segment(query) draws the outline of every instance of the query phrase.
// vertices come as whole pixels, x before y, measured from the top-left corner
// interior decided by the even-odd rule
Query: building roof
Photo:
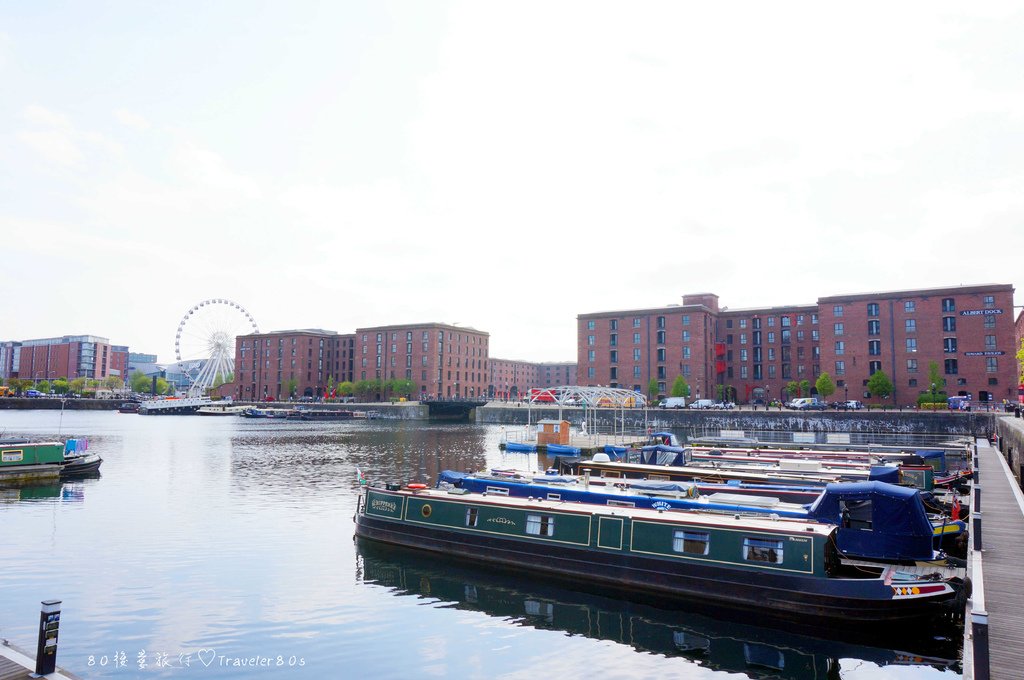
[[[818,298],[818,304],[834,302],[855,301],[869,299],[885,299],[905,297],[927,297],[933,295],[949,295],[994,292],[1014,292],[1013,284],[976,284],[945,287],[863,293],[855,294],[845,294]]]

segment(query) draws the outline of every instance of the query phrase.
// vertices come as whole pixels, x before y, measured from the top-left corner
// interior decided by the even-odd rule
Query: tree
[[[70,391],[75,393],[80,394],[84,391],[86,383],[86,379],[83,377],[78,377],[71,380],[68,385]]]
[[[336,395],[335,388],[335,383],[333,375],[329,375],[326,388],[327,394],[330,399]]]
[[[50,383],[46,380],[41,380],[36,385],[36,389],[45,395],[50,392]]]
[[[130,385],[133,392],[144,393],[149,391],[151,386],[151,379],[140,371],[136,370],[130,377]],[[84,380],[83,378],[82,387],[75,391],[80,391],[84,386]]]
[[[1024,337],[1021,341],[1021,346],[1016,355],[1018,362],[1021,367],[1021,374],[1019,378],[1019,384],[1024,384]]]
[[[648,388],[648,395],[649,399],[654,400],[657,396],[659,391],[658,380],[653,378],[649,381]]]
[[[868,380],[867,389],[872,395],[885,399],[892,395],[894,390],[893,385],[890,378],[886,375],[884,371],[879,370],[872,374]]]
[[[353,396],[355,389],[354,383],[348,381],[344,381],[337,384],[337,391],[339,395],[344,396]]]
[[[800,396],[810,396],[810,381],[806,379],[800,381],[799,385],[800,387]]]
[[[674,381],[671,390],[671,397],[685,397],[689,396],[690,388],[685,378],[681,374],[674,379]]]
[[[104,387],[112,391],[119,391],[124,389],[124,382],[122,377],[110,375],[103,382]]]
[[[170,387],[170,383],[165,379],[161,377],[158,377],[156,383],[156,394],[161,395],[167,394]]]
[[[14,389],[19,396],[27,389],[31,388],[33,381],[29,379],[18,379],[12,378],[8,380],[8,385]]]
[[[52,381],[51,385],[52,391],[58,394],[62,395],[67,393],[69,388],[69,384],[66,378],[59,378]]]
[[[286,389],[289,397],[294,397],[297,392],[298,383],[298,379],[292,377],[287,380],[286,385]]]
[[[725,401],[725,386],[722,384],[718,384],[714,387],[716,388],[717,401],[721,402]]]
[[[795,381],[790,381],[785,388],[786,393],[792,398],[799,395],[800,390],[800,385]]]
[[[819,395],[826,399],[834,393],[836,388],[828,372],[822,372],[816,381],[815,386]]]

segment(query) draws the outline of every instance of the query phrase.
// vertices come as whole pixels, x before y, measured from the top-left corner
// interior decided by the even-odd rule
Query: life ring
[[[408,489],[417,490],[426,489],[428,485],[421,483],[409,483],[407,486]]]

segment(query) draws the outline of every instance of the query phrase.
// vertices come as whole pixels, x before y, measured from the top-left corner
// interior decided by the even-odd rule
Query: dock
[[[41,677],[51,679],[82,680],[78,676],[59,668],[53,673],[42,676],[34,675],[35,661],[25,652],[12,645],[5,639],[0,639],[0,680],[27,680]]]
[[[973,594],[967,605],[964,650],[964,679],[969,680],[1008,680],[1020,678],[1024,662],[1024,591],[1020,587],[1020,573],[1024,558],[1024,494],[1005,457],[985,439],[978,439],[975,450],[974,465],[975,478],[972,491],[971,510],[972,549],[969,558]],[[1005,425],[1024,431],[1024,420],[1009,418]]]

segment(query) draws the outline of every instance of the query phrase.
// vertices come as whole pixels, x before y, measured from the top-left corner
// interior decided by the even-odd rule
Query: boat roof
[[[761,515],[710,513],[686,509],[657,510],[644,508],[609,506],[542,499],[533,499],[511,496],[487,496],[471,493],[450,493],[446,490],[428,488],[420,490],[403,489],[394,493],[420,497],[428,497],[460,502],[521,508],[535,508],[549,511],[597,516],[627,517],[631,519],[667,522],[683,525],[698,525],[719,528],[741,528],[745,530],[770,532],[810,534],[822,536],[829,536],[836,527],[817,522],[794,518],[777,518]],[[377,491],[386,491],[381,488],[373,488]]]

